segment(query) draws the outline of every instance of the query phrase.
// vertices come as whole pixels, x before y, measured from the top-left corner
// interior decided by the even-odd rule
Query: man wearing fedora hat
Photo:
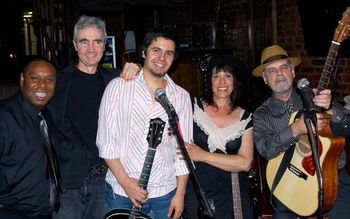
[[[307,134],[307,129],[303,118],[301,118],[289,124],[289,120],[292,113],[297,111],[303,109],[303,102],[293,85],[295,74],[295,67],[301,63],[300,57],[290,57],[284,49],[277,45],[273,45],[263,50],[261,56],[261,65],[257,67],[253,70],[253,75],[257,77],[263,77],[264,82],[269,86],[272,91],[272,95],[267,101],[257,108],[253,115],[254,131],[253,129],[255,145],[260,155],[269,160],[276,157],[295,145],[299,140],[301,135]],[[331,92],[328,88],[321,91],[313,97],[314,105],[329,110],[327,111],[331,116],[331,126],[334,133],[341,135],[350,135],[350,132],[348,128],[350,115],[344,113],[343,109],[338,107],[331,103]],[[274,218],[300,218],[295,213],[291,211],[273,196]],[[323,114],[317,113],[317,127],[312,127],[320,130],[326,126],[326,120]]]

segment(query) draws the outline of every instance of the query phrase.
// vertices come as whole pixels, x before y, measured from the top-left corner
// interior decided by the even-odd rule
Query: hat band
[[[265,60],[262,64],[264,64],[278,60],[288,58],[288,56],[286,55],[280,54],[282,55],[276,55],[269,58]]]

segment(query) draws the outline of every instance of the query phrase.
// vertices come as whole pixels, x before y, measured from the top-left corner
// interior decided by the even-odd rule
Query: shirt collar
[[[19,102],[23,107],[26,112],[29,113],[32,118],[36,118],[37,117],[39,112],[40,112],[40,109],[36,107],[31,103],[27,100],[27,99],[20,90],[19,95],[19,99],[18,97]]]
[[[167,73],[164,75],[164,79],[167,81],[167,85],[165,89],[167,96],[170,97],[174,95],[176,91],[176,85],[175,83]],[[144,70],[142,69],[135,79],[136,80],[138,81],[146,86],[144,78]]]
[[[276,113],[284,112],[285,108],[285,104],[288,103],[293,103],[295,107],[295,110],[301,109],[299,108],[302,107],[301,100],[298,94],[295,89],[293,89],[290,97],[287,101],[283,101],[277,98],[273,95],[271,98],[271,104],[272,110]]]

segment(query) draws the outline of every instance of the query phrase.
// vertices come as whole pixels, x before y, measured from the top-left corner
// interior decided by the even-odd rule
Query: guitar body
[[[130,213],[130,210],[126,209],[114,209],[110,211],[104,216],[104,219],[150,219],[152,218],[142,213],[139,214],[141,215],[137,217],[133,217]]]
[[[319,204],[318,194],[319,190],[317,175],[314,171],[307,171],[303,165],[303,162],[311,156],[311,150],[309,145],[309,150],[305,150],[305,143],[308,144],[308,137],[306,135],[301,137],[301,140],[296,144],[290,164],[294,167],[291,169],[287,168],[276,187],[273,193],[276,198],[292,211],[302,216],[308,216],[313,214],[317,211]],[[320,144],[322,148],[320,159],[324,181],[324,210],[326,211],[331,208],[335,201],[337,192],[338,170],[338,160],[343,149],[344,145],[344,138],[332,134],[330,126],[328,124],[320,133]],[[283,153],[268,162],[266,173],[268,186],[271,189],[274,179],[285,154]],[[294,113],[291,117],[289,124],[293,122],[297,113]],[[302,172],[298,174],[295,174],[295,170]],[[327,115],[329,121],[329,115]],[[303,177],[298,176],[299,174]]]

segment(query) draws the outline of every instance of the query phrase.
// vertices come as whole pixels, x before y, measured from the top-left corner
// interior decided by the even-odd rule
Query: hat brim
[[[263,64],[255,68],[252,73],[254,75],[252,76],[258,77],[262,77],[263,75],[263,71],[266,66],[272,63],[282,60],[288,60],[292,63],[294,67],[297,67],[301,62],[301,58],[299,57],[290,57],[288,58],[282,59],[276,60],[276,61]]]

